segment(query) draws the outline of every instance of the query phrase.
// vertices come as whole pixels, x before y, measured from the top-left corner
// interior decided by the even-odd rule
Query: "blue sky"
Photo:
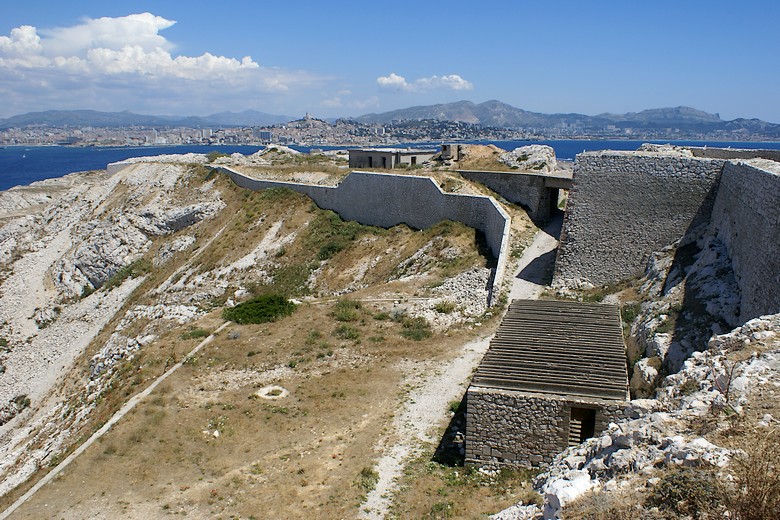
[[[662,1],[658,2],[514,1],[496,2],[434,1],[350,2],[334,1],[261,2],[141,1],[28,1],[3,4],[0,20],[0,117],[37,110],[86,108],[156,114],[195,115],[251,109],[297,117],[305,112],[321,117],[346,116],[466,99],[479,103],[493,98],[527,110],[542,112],[616,113],[682,105],[719,113],[725,120],[747,116],[780,123],[780,30],[780,1]]]

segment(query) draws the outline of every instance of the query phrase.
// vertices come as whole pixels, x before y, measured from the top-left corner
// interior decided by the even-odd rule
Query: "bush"
[[[411,340],[418,341],[431,337],[432,333],[430,326],[426,319],[422,317],[418,317],[414,318],[403,318],[401,335],[406,338]]]
[[[621,309],[622,320],[626,323],[630,325],[635,319],[638,315],[641,310],[641,305],[636,302],[632,303],[628,303],[622,306]]]
[[[141,258],[121,268],[101,286],[106,290],[110,290],[115,287],[120,285],[128,278],[134,278],[150,272],[152,268],[152,264],[149,260]]]
[[[360,338],[360,333],[358,329],[354,327],[349,325],[344,324],[339,326],[334,330],[334,335],[339,338],[349,340],[356,340]]]
[[[191,339],[201,338],[209,336],[209,332],[204,329],[200,328],[194,328],[196,329],[191,329],[185,332],[180,335],[180,339],[186,340]]]
[[[438,313],[447,314],[452,313],[456,308],[456,304],[452,302],[448,301],[439,302],[435,304],[434,308]]]
[[[270,322],[274,321],[280,317],[288,316],[292,314],[297,306],[286,298],[280,295],[271,294],[260,296],[231,308],[227,308],[223,310],[223,319],[231,321],[240,324],[254,324]]]
[[[775,518],[780,518],[780,449],[780,430],[746,436],[742,454],[734,454],[731,464],[734,479],[733,487],[728,494],[726,500],[731,519],[737,520],[753,520]]]
[[[677,516],[689,516],[695,518],[703,518],[711,514],[716,515],[723,510],[722,504],[723,492],[722,486],[715,471],[707,467],[693,468],[675,468],[665,473],[649,494],[647,504],[673,513]]]
[[[357,485],[365,491],[367,492],[373,490],[379,480],[379,475],[373,468],[369,467],[364,467],[359,473],[357,481]]]
[[[332,316],[338,321],[347,322],[357,321],[360,316],[359,310],[363,307],[359,301],[346,299],[342,299],[337,302],[334,309],[330,314]]]

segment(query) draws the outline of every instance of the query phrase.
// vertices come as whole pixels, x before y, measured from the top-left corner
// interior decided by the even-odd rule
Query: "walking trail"
[[[399,440],[387,448],[376,464],[375,469],[379,477],[375,488],[368,494],[360,512],[361,518],[376,520],[383,519],[387,515],[405,465],[410,459],[422,452],[424,444],[436,441],[434,429],[441,421],[448,404],[452,401],[461,399],[467,387],[470,376],[488,348],[491,336],[486,336],[463,345],[461,352],[455,359],[431,372],[416,367],[406,382],[416,389],[410,394],[403,409],[394,421],[395,437]],[[514,273],[509,299],[537,299],[550,281],[563,218],[559,216],[535,235],[533,241],[523,254]]]
[[[65,459],[4,511],[0,515],[0,520],[5,520],[17,509],[26,502],[41,488],[57,476],[72,462],[107,432],[114,425],[150,394],[166,379],[181,367],[185,362],[191,358],[205,346],[213,341],[215,336],[231,323],[230,321],[224,323],[210,335],[200,343],[188,354],[150,385],[145,390],[134,396],[118,411],[97,431],[92,436]]]

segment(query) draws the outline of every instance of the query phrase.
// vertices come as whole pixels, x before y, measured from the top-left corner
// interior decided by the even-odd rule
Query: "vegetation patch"
[[[359,301],[346,299],[342,299],[337,302],[331,314],[337,321],[348,322],[357,321],[360,317],[360,311],[362,307],[361,303]]]
[[[207,330],[200,328],[193,328],[179,335],[182,340],[202,338],[209,336],[209,332]]]
[[[110,290],[120,285],[128,278],[134,278],[150,272],[152,269],[152,263],[147,259],[141,258],[121,268],[101,286],[106,290]]]
[[[432,331],[430,325],[424,317],[407,318],[402,319],[402,327],[401,335],[409,340],[419,341],[426,339],[432,336]]]
[[[231,321],[240,324],[256,324],[276,321],[278,318],[291,315],[295,310],[297,306],[293,303],[283,296],[276,294],[269,294],[260,296],[231,308],[227,308],[223,310],[223,319]]]
[[[358,329],[350,325],[342,324],[337,327],[334,332],[334,336],[335,336],[341,339],[352,340],[356,340],[360,338],[360,333]]]

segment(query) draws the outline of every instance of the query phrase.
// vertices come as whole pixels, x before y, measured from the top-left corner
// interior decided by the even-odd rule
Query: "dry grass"
[[[179,253],[172,262],[152,271],[125,306],[156,301],[151,292],[187,260],[202,273],[233,262],[250,252],[276,221],[284,219],[280,234],[298,233],[281,255],[272,259],[277,268],[318,263],[318,274],[309,299],[292,316],[261,325],[234,325],[222,333],[57,478],[17,512],[17,518],[78,518],[90,516],[148,518],[174,514],[213,518],[353,518],[356,514],[376,455],[375,446],[389,434],[392,418],[403,399],[399,366],[447,359],[475,333],[454,328],[444,333],[406,339],[404,321],[373,319],[391,311],[393,302],[415,293],[423,294],[439,279],[487,262],[477,248],[474,231],[451,222],[418,233],[402,226],[385,231],[363,226],[321,265],[310,234],[321,218],[341,228],[303,196],[287,191],[246,192],[219,176],[214,183],[228,206],[217,218],[197,225],[195,249]],[[153,328],[159,338],[121,366],[109,391],[102,396],[89,420],[79,423],[75,439],[82,440],[104,423],[121,405],[176,363],[199,342],[204,331],[213,331],[221,324],[219,302],[213,301],[214,310],[198,321],[179,326],[171,322],[138,320],[123,331],[130,337]],[[388,282],[398,263],[438,236],[442,247],[458,247],[463,253],[451,261],[437,261],[427,267],[424,275],[404,282]],[[89,357],[104,343],[119,321],[114,319],[80,360],[77,372],[62,392],[75,402],[82,398]],[[329,295],[353,285],[355,266],[378,256],[379,260],[364,274],[363,285],[340,303]],[[266,399],[256,396],[259,389],[272,383],[289,391],[289,396]],[[206,171],[195,167],[183,189],[195,189],[209,178]],[[257,280],[255,271],[238,272],[230,285]],[[478,485],[468,493],[489,509]],[[1,505],[8,505],[24,488],[4,497]],[[152,258],[163,239],[157,239],[146,258]],[[339,335],[337,329],[347,324],[354,333]]]

